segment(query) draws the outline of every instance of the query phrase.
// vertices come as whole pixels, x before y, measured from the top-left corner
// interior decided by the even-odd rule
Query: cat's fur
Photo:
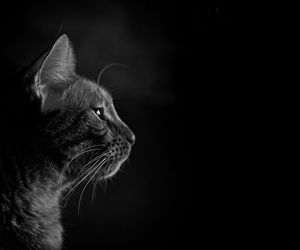
[[[62,34],[56,41],[52,47],[30,65],[6,79],[2,78],[2,84],[6,85],[5,92],[1,93],[0,107],[1,111],[0,140],[0,249],[61,249],[63,229],[60,222],[61,200],[69,191],[73,187],[81,181],[96,180],[108,178],[115,174],[123,162],[128,158],[135,136],[118,116],[114,108],[111,96],[105,89],[94,82],[78,75],[75,71],[75,60],[71,44],[67,36]],[[94,161],[89,162],[92,156]]]

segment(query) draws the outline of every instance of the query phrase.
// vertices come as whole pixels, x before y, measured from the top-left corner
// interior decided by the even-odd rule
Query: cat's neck
[[[60,222],[60,203],[61,191],[57,186],[58,172],[53,164],[42,164],[38,156],[35,162],[29,166],[26,161],[22,163],[16,159],[6,161],[5,166],[9,167],[10,171],[5,171],[1,178],[6,182],[2,193],[2,202],[7,203],[8,211],[2,211],[2,215],[11,223],[14,230],[22,235],[26,235],[30,238],[35,249],[60,249],[62,242],[62,228]],[[35,171],[34,168],[40,168],[40,171]]]

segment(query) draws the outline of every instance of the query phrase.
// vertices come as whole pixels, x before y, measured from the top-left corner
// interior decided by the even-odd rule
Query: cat
[[[135,136],[129,128],[119,117],[114,107],[112,98],[108,91],[97,83],[79,75],[75,71],[75,58],[72,45],[67,35],[61,34],[51,48],[47,50],[32,63],[14,74],[2,79],[3,88],[0,102],[1,114],[0,137],[0,249],[61,249],[63,245],[63,228],[60,220],[63,199],[69,196],[79,184],[83,182],[87,184],[109,178],[116,174],[120,167],[128,158],[135,140]]]

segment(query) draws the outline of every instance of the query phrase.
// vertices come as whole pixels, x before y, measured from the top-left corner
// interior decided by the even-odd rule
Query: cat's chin
[[[123,152],[122,153],[121,157],[119,156],[116,157],[118,158],[114,160],[107,168],[104,175],[103,174],[102,179],[107,179],[113,177],[119,170],[122,165],[128,158],[130,154],[131,148],[130,144],[128,142],[126,145],[125,143],[125,148]]]
[[[111,164],[108,171],[107,172],[107,173],[101,178],[106,179],[113,177],[119,170],[121,166],[127,159],[127,157],[126,157],[123,159],[118,161]]]

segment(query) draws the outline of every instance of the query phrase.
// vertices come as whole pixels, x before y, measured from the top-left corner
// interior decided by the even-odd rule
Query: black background
[[[128,69],[115,66],[106,70],[100,82],[110,90],[115,99],[115,106],[120,116],[136,134],[136,142],[129,161],[123,166],[121,170],[106,186],[98,187],[95,201],[91,203],[92,188],[88,187],[83,196],[79,216],[77,212],[78,200],[83,187],[82,185],[72,197],[63,213],[63,221],[65,228],[65,249],[116,249],[125,248],[154,249],[174,245],[188,247],[192,240],[201,237],[201,221],[209,219],[202,208],[207,207],[206,200],[211,191],[205,176],[206,170],[211,165],[201,161],[208,145],[203,145],[203,138],[207,136],[206,128],[210,126],[206,116],[213,102],[209,99],[211,92],[207,90],[214,88],[213,75],[214,26],[216,18],[215,4],[203,2],[199,4],[187,1],[136,1],[129,3],[122,1],[86,1],[65,3],[57,1],[47,1],[37,3],[9,4],[1,10],[1,74],[5,74],[27,64],[52,44],[59,33],[66,33],[74,45],[78,73],[95,80],[102,68],[111,63],[121,63],[126,65]],[[219,30],[226,29],[227,18],[222,13],[217,20]],[[2,83],[1,95],[5,93],[5,86],[10,82]],[[194,207],[195,200],[200,206],[199,210]],[[196,215],[201,216],[200,222],[196,221]],[[221,3],[219,11],[224,9]]]

